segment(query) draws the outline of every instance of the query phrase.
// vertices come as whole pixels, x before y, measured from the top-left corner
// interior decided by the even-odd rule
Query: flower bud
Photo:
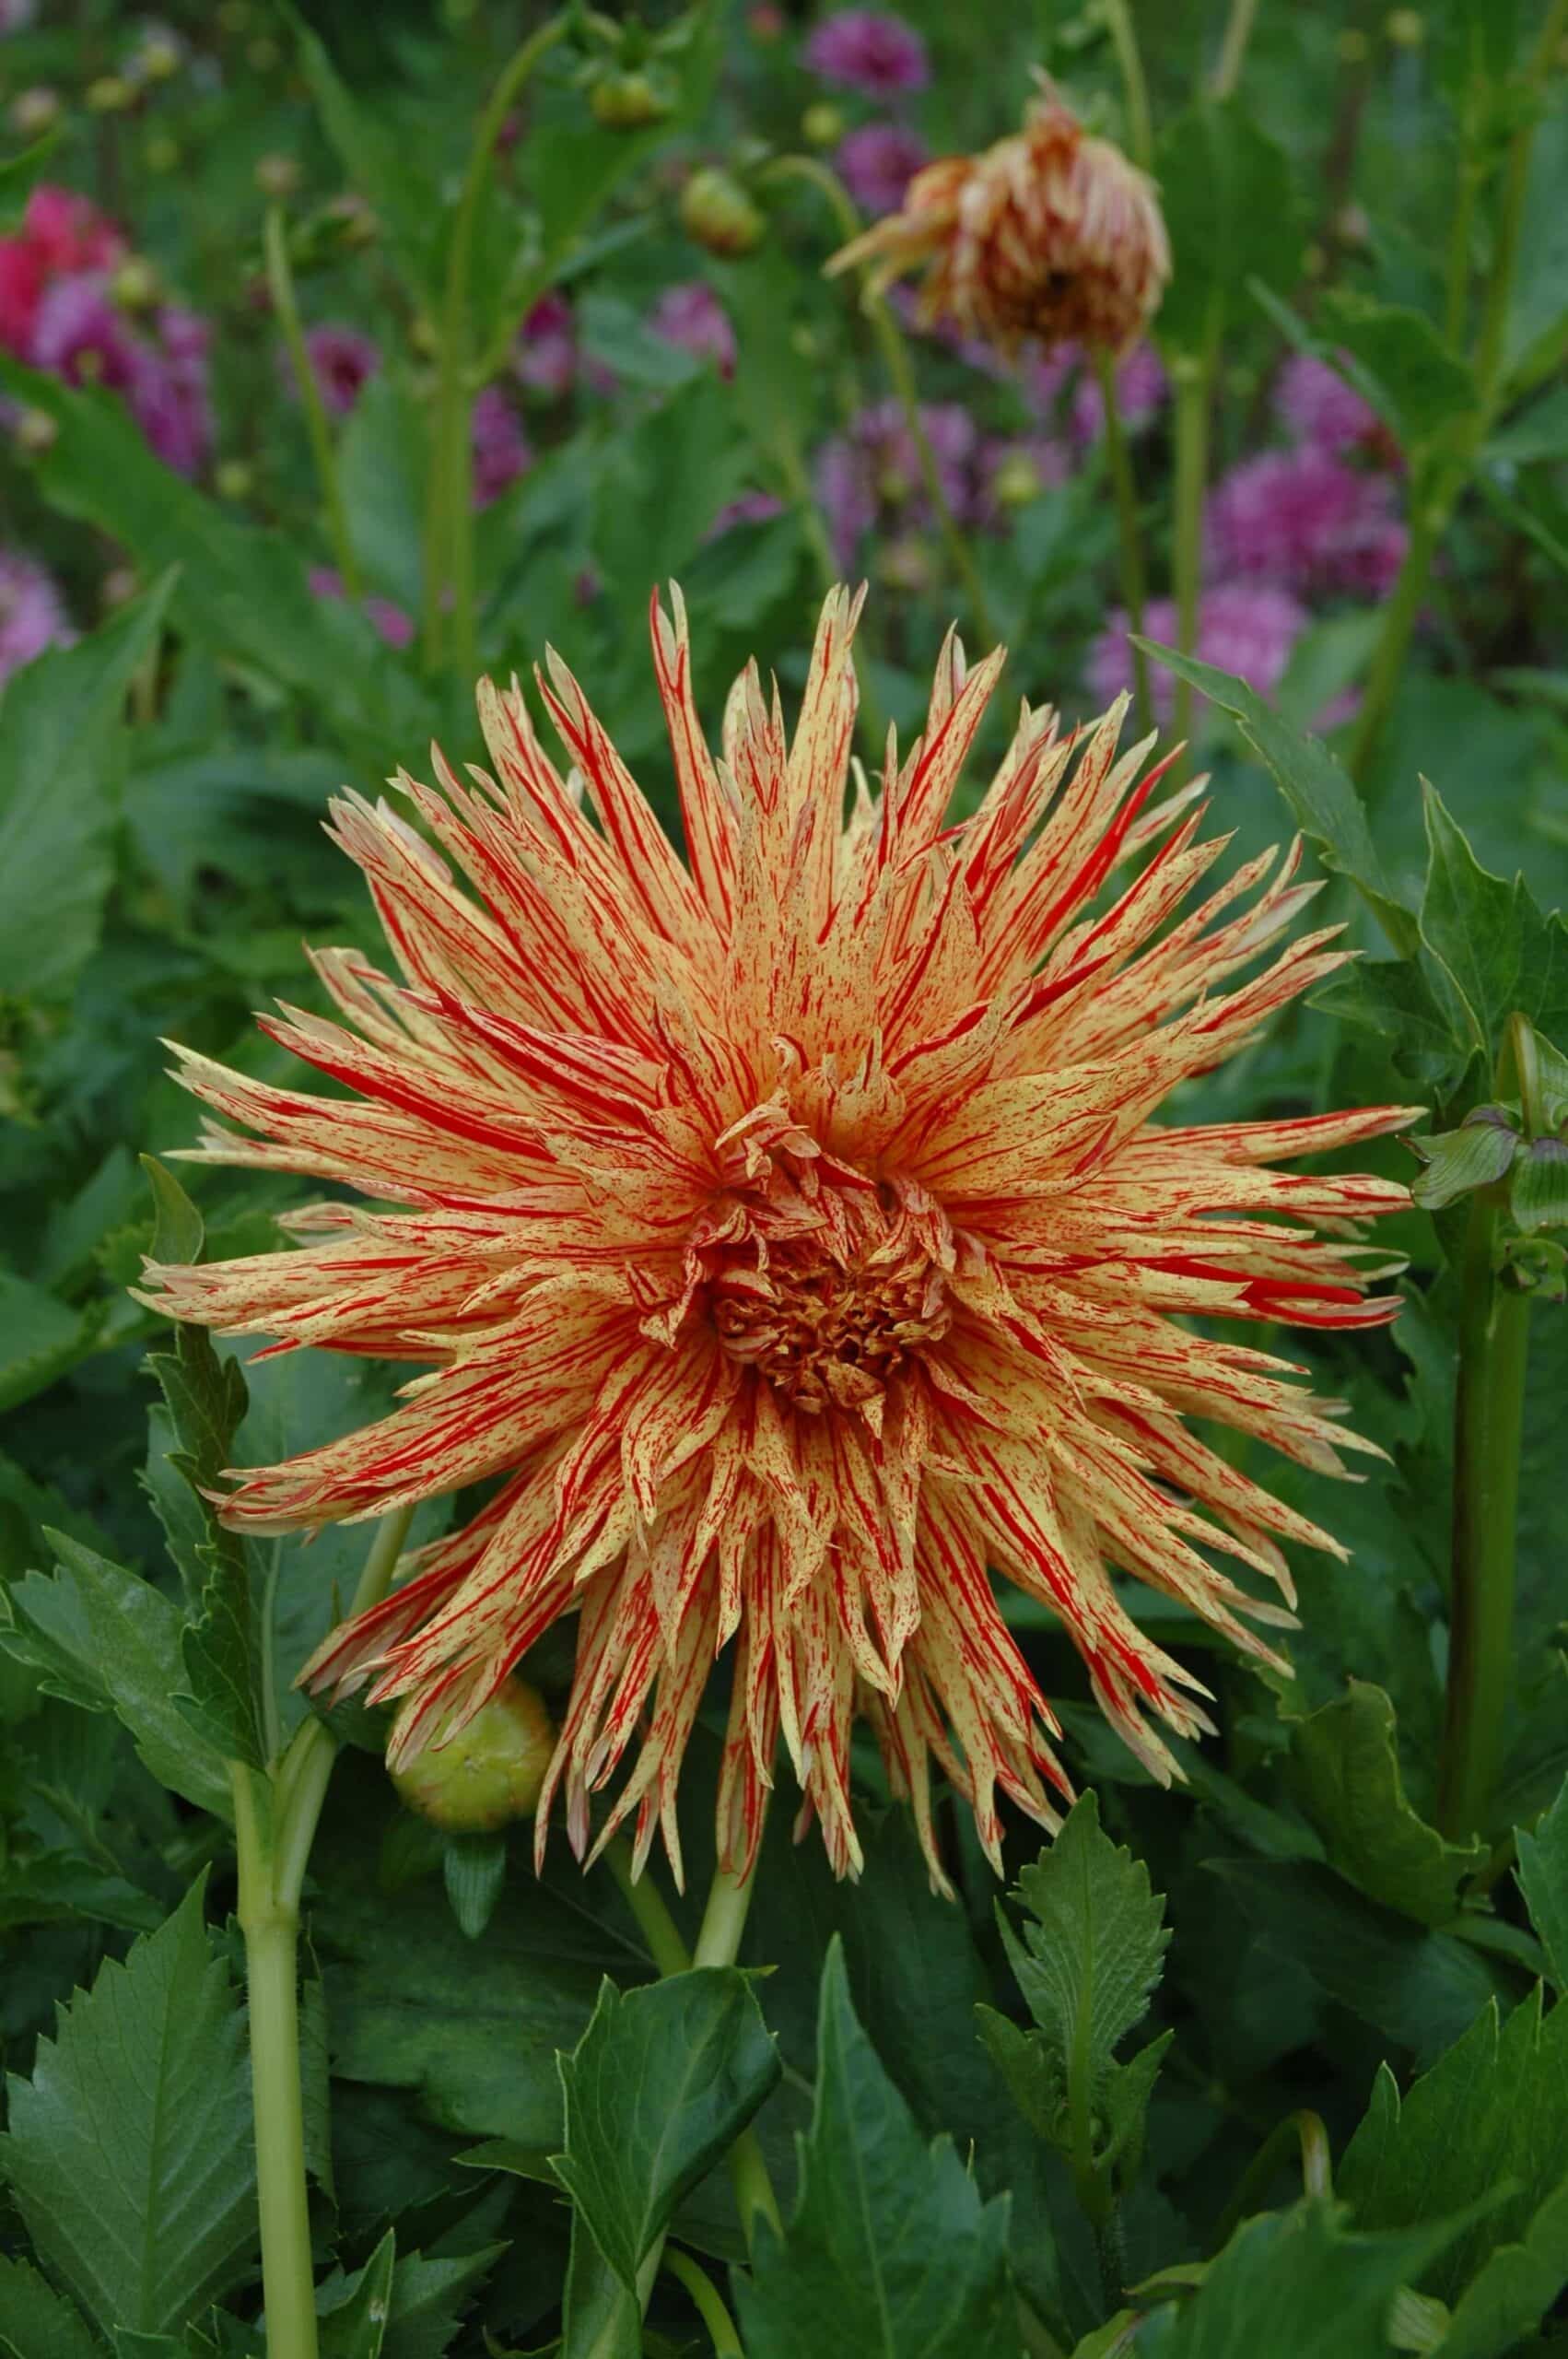
[[[62,103],[57,91],[45,86],[38,86],[21,91],[13,100],[8,111],[10,127],[23,138],[36,137],[52,128],[62,113]]]
[[[809,146],[825,148],[837,145],[844,135],[845,122],[841,111],[829,103],[821,101],[809,106],[802,119],[802,135]]]
[[[270,152],[258,159],[253,173],[255,184],[263,195],[275,200],[282,200],[295,194],[300,186],[302,178],[301,169],[296,158],[278,152]]]
[[[1392,11],[1385,20],[1384,32],[1390,44],[1398,48],[1413,49],[1423,45],[1426,36],[1426,25],[1420,11],[1410,7],[1400,7]]]
[[[104,577],[99,590],[100,602],[105,611],[111,611],[123,605],[136,594],[140,585],[135,570],[131,567],[122,566],[113,569]]]
[[[992,493],[999,505],[1006,509],[1023,508],[1037,498],[1044,487],[1044,480],[1038,464],[1025,451],[1010,452],[997,467],[991,484]]]
[[[547,1710],[534,1688],[513,1676],[450,1742],[422,1753],[412,1762],[391,1772],[393,1784],[405,1806],[450,1834],[496,1831],[512,1820],[532,1815],[555,1745],[556,1732]]]
[[[58,437],[58,425],[54,418],[41,409],[29,407],[21,411],[12,428],[13,440],[18,451],[27,455],[40,455],[51,449]]]
[[[149,33],[135,54],[134,65],[136,78],[151,83],[170,80],[179,71],[182,59],[181,47],[172,34],[161,29]]]
[[[162,175],[173,171],[181,163],[181,150],[178,144],[168,133],[159,131],[147,137],[143,152],[144,160],[149,171]]]
[[[122,76],[111,75],[98,77],[88,85],[85,94],[85,103],[89,111],[104,115],[123,111],[134,103],[135,94],[131,84]]]
[[[693,173],[686,182],[680,200],[680,218],[688,236],[709,252],[719,255],[736,256],[751,252],[762,240],[766,226],[764,217],[734,178],[720,168],[705,167]]]
[[[152,266],[143,256],[131,255],[116,268],[111,282],[111,290],[114,300],[123,309],[132,312],[146,311],[158,301],[161,290],[158,277]]]
[[[918,594],[930,588],[936,577],[930,553],[925,543],[915,535],[902,535],[884,544],[876,563],[878,579],[890,589]]]
[[[220,463],[215,473],[215,487],[219,497],[225,500],[240,501],[247,498],[253,487],[253,471],[246,462],[231,459]]]
[[[647,70],[612,69],[596,76],[590,89],[590,104],[595,121],[605,128],[634,130],[666,120],[673,111],[673,99],[657,76]]]

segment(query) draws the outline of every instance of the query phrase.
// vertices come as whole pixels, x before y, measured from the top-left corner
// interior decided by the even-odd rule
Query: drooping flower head
[[[802,54],[806,68],[825,80],[873,99],[892,97],[923,88],[930,76],[926,47],[920,34],[898,16],[871,9],[854,8],[836,12],[820,22],[808,38]]]
[[[829,272],[869,262],[872,288],[882,288],[910,269],[924,268],[919,311],[927,320],[947,320],[1011,351],[1027,336],[1049,345],[1071,340],[1118,352],[1136,340],[1157,307],[1171,268],[1168,243],[1153,184],[1115,147],[1085,134],[1076,117],[1048,84],[1026,111],[1024,128],[978,155],[942,158],[915,175],[898,212],[875,224],[830,260]]]
[[[305,1675],[398,1706],[388,1754],[395,1766],[460,1730],[554,1622],[576,1617],[576,1672],[539,1811],[540,1846],[556,1799],[579,1855],[633,1815],[639,1859],[661,1830],[679,1874],[679,1769],[717,1658],[730,1669],[718,1848],[736,1872],[753,1859],[780,1739],[837,1870],[857,1869],[849,1740],[864,1720],[944,1883],[932,1820],[933,1760],[968,1800],[988,1854],[1000,1860],[999,1791],[1048,1827],[1068,1783],[1048,1742],[1056,1724],[992,1593],[993,1568],[1061,1619],[1108,1719],[1159,1778],[1174,1766],[1158,1727],[1203,1729],[1202,1683],[1141,1630],[1117,1574],[1177,1599],[1255,1657],[1292,1591],[1281,1541],[1338,1548],[1190,1427],[1194,1418],[1255,1437],[1327,1473],[1353,1441],[1273,1353],[1191,1322],[1357,1327],[1392,1315],[1350,1224],[1408,1201],[1380,1178],[1294,1176],[1277,1165],[1398,1128],[1411,1109],[1380,1109],[1197,1127],[1158,1114],[1172,1088],[1252,1041],[1271,1012],[1337,965],[1331,931],[1284,940],[1314,887],[1270,853],[1179,910],[1224,847],[1199,841],[1191,789],[1156,802],[1150,741],[1117,754],[1123,708],[1071,737],[1031,707],[972,816],[949,809],[1002,657],[970,670],[949,637],[921,735],[845,807],[857,702],[850,651],[860,602],[838,591],[825,604],[793,734],[753,665],[731,691],[717,757],[697,721],[683,603],[653,607],[653,646],[688,854],[683,863],[568,669],[551,653],[537,686],[568,767],[551,763],[520,690],[479,692],[493,772],[398,780],[407,813],[350,795],[334,806],[335,838],[364,870],[392,951],[389,972],[350,948],[315,954],[334,1021],[287,1010],[264,1028],[349,1093],[322,1098],[180,1052],[184,1082],[231,1128],[211,1125],[197,1158],[306,1173],[359,1193],[288,1215],[293,1250],[147,1273],[147,1299],[217,1330],[408,1363],[402,1405],[369,1428],[237,1479],[222,1513],[241,1532],[307,1529],[494,1480],[496,1492],[462,1531],[415,1552],[404,1586],[327,1638]]]

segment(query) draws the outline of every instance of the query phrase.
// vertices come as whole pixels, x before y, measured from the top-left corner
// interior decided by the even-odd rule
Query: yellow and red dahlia
[[[752,665],[731,691],[717,759],[697,723],[683,603],[652,607],[653,649],[688,848],[683,863],[568,669],[551,653],[538,687],[570,768],[552,765],[520,691],[479,690],[493,772],[399,780],[410,815],[350,795],[335,806],[335,838],[368,876],[396,972],[340,948],[314,956],[339,1022],[287,1010],[263,1028],[352,1094],[325,1100],[180,1053],[186,1085],[251,1137],[210,1125],[196,1158],[308,1173],[359,1192],[288,1216],[294,1250],[203,1266],[152,1266],[149,1297],[216,1330],[416,1364],[399,1407],[368,1430],[237,1478],[225,1520],[257,1534],[365,1518],[499,1477],[467,1527],[415,1553],[392,1598],[335,1631],[307,1669],[312,1684],[394,1701],[393,1766],[459,1732],[553,1622],[577,1615],[576,1673],[540,1805],[539,1844],[557,1794],[578,1854],[590,1848],[591,1799],[632,1762],[600,1822],[597,1846],[633,1813],[639,1860],[660,1828],[679,1874],[678,1774],[717,1656],[731,1661],[718,1847],[736,1872],[753,1858],[780,1736],[836,1870],[855,1872],[850,1733],[866,1722],[942,1884],[932,1825],[932,1759],[969,1802],[987,1853],[999,1859],[998,1790],[1047,1827],[1068,1784],[1047,1741],[1058,1726],[996,1603],[993,1569],[1060,1617],[1109,1720],[1158,1777],[1173,1766],[1156,1727],[1204,1729],[1201,1684],[1141,1631],[1116,1573],[1176,1598],[1254,1656],[1276,1660],[1251,1625],[1293,1620],[1249,1582],[1293,1595],[1281,1540],[1343,1552],[1191,1430],[1193,1418],[1240,1430],[1328,1474],[1355,1441],[1281,1358],[1192,1327],[1191,1319],[1358,1327],[1393,1315],[1351,1225],[1405,1204],[1404,1189],[1374,1176],[1294,1176],[1275,1165],[1398,1128],[1414,1109],[1391,1108],[1198,1128],[1153,1119],[1173,1088],[1252,1041],[1270,1012],[1337,965],[1330,929],[1280,945],[1315,886],[1297,880],[1298,852],[1253,860],[1178,916],[1224,841],[1199,842],[1193,788],[1155,802],[1151,739],[1117,756],[1125,699],[1085,733],[1030,707],[973,816],[948,813],[1002,655],[970,670],[949,636],[921,737],[902,756],[890,732],[880,794],[851,762],[857,600],[839,591],[825,605],[794,736]]]
[[[913,176],[900,207],[842,249],[827,264],[830,274],[864,262],[873,265],[869,285],[876,291],[913,268],[925,269],[918,307],[923,321],[952,323],[1010,351],[1024,337],[1118,351],[1136,340],[1159,305],[1172,264],[1154,184],[1114,147],[1087,134],[1049,84],[1027,110],[1023,129],[977,155],[942,158]]]

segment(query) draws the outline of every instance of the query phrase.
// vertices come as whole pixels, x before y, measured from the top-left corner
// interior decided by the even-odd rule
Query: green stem
[[[1136,726],[1142,735],[1153,726],[1153,710],[1147,658],[1137,641],[1142,633],[1146,593],[1146,576],[1135,482],[1117,392],[1115,357],[1106,349],[1096,349],[1092,357],[1102,396],[1106,446],[1118,522],[1123,597],[1128,615],[1133,663]]]
[[[272,306],[280,325],[297,383],[334,559],[347,599],[357,606],[363,591],[343,503],[330,425],[305,339],[287,254],[286,219],[280,205],[268,207],[263,232],[265,272]]]
[[[1208,442],[1212,361],[1188,357],[1177,362],[1175,371],[1176,410],[1176,460],[1174,583],[1177,611],[1177,645],[1183,655],[1193,655],[1198,643],[1202,573],[1202,521],[1208,464]],[[1189,739],[1192,722],[1193,688],[1188,681],[1177,676],[1175,696],[1175,738],[1179,745]]]
[[[1526,74],[1522,115],[1508,149],[1496,234],[1477,355],[1481,412],[1487,425],[1495,404],[1503,370],[1504,339],[1528,188],[1529,169],[1539,113],[1534,100],[1552,71],[1568,26],[1568,0],[1552,0]]]
[[[1144,170],[1152,170],[1153,151],[1152,120],[1146,82],[1129,0],[1104,0],[1104,14],[1116,49],[1124,88],[1128,123],[1128,146],[1134,161]]]
[[[238,1761],[228,1764],[235,1806],[239,1882],[239,1920],[245,1942],[255,2143],[268,2359],[316,2359],[318,2345],[305,2157],[298,2028],[297,1954],[300,1899],[306,1866],[337,1747],[326,1727],[313,1718],[301,1726],[275,1770],[263,1773]],[[387,1516],[379,1529],[349,1610],[358,1613],[385,1594],[414,1511],[410,1508]]]
[[[1472,1197],[1464,1254],[1455,1429],[1454,1518],[1445,1714],[1439,1765],[1438,1825],[1453,1840],[1485,1832],[1503,1751],[1512,1662],[1515,1547],[1530,1296],[1503,1281],[1496,1266],[1499,1226],[1506,1208],[1500,1191],[1486,1189]]]
[[[721,1867],[716,1870],[693,1956],[694,1966],[732,1964],[738,1954],[755,1882],[755,1872],[740,1880]],[[749,2251],[752,2248],[757,2216],[766,2218],[778,2237],[783,2237],[782,2221],[766,2164],[754,2129],[746,2128],[731,2149],[730,2169],[740,2217]]]
[[[451,666],[467,682],[476,670],[469,361],[473,263],[477,224],[494,150],[504,123],[534,66],[568,29],[564,11],[537,29],[514,53],[491,93],[475,133],[452,226],[444,289],[434,440],[427,522],[423,619],[426,647],[432,659],[439,654],[446,624],[450,621]]]
[[[662,2265],[686,2289],[707,2329],[713,2347],[714,2359],[744,2359],[737,2329],[711,2278],[692,2257],[677,2248],[668,2247],[662,2256]]]
[[[1475,205],[1483,175],[1473,135],[1467,132],[1446,249],[1445,307],[1445,333],[1447,343],[1457,353],[1463,348],[1469,314],[1470,274],[1470,251]]]
[[[1377,639],[1348,757],[1350,775],[1365,794],[1369,792],[1368,775],[1403,674],[1410,642],[1425,593],[1433,559],[1446,526],[1453,496],[1434,487],[1434,496],[1414,508],[1406,551]]]
[[[691,1960],[675,1921],[649,1873],[633,1874],[631,1844],[619,1837],[606,1848],[606,1861],[648,1944],[649,1954],[661,1978],[687,1970]]]
[[[1250,2160],[1213,2234],[1212,2249],[1221,2250],[1257,2201],[1265,2194],[1282,2158],[1293,2145],[1299,2146],[1304,2192],[1310,2197],[1326,2198],[1332,2194],[1331,2155],[1326,2127],[1317,2113],[1303,2109],[1291,2113],[1276,2124]]]
[[[1212,97],[1222,100],[1232,95],[1236,88],[1256,18],[1259,0],[1233,0],[1211,86]]]

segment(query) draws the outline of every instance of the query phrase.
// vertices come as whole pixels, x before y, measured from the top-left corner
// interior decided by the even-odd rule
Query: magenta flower
[[[810,35],[802,53],[806,68],[825,80],[876,100],[924,88],[930,76],[923,38],[899,17],[873,10],[850,8],[824,18]]]
[[[549,399],[561,399],[571,391],[577,378],[579,356],[574,312],[568,297],[554,291],[537,301],[521,322],[513,347],[512,369],[521,384]]]
[[[1395,487],[1388,479],[1346,464],[1328,450],[1305,443],[1292,451],[1270,451],[1241,463],[1218,482],[1209,500],[1206,522],[1211,558],[1219,573],[1270,581],[1304,596],[1343,592],[1379,599],[1390,591],[1403,558],[1408,533],[1397,512]]]
[[[649,316],[649,324],[655,334],[699,360],[712,363],[726,381],[732,376],[738,354],[732,323],[716,294],[705,280],[697,279],[673,284],[661,293]]]
[[[471,420],[473,467],[473,504],[475,509],[485,509],[531,465],[533,454],[513,409],[499,387],[492,385],[482,390],[474,401]]]
[[[1241,677],[1262,697],[1271,695],[1283,675],[1295,642],[1309,618],[1300,603],[1282,589],[1249,581],[1219,582],[1205,592],[1200,604],[1196,652],[1201,661]],[[1118,608],[1091,651],[1087,675],[1092,697],[1100,704],[1132,687],[1134,674],[1127,613]],[[1170,646],[1176,643],[1179,621],[1173,599],[1152,600],[1144,611],[1143,636]],[[1175,681],[1169,672],[1150,662],[1151,688],[1156,717],[1168,726],[1175,710]]]
[[[75,640],[56,581],[44,568],[22,553],[0,549],[0,684],[51,646],[70,645]]]
[[[63,275],[111,269],[125,253],[125,241],[117,229],[85,196],[53,184],[42,182],[30,193],[19,232],[0,240],[0,346],[21,358],[29,358],[42,299],[51,283]]]
[[[99,272],[80,272],[55,277],[43,293],[38,306],[26,357],[34,367],[59,377],[73,385],[95,384],[117,392],[129,392],[137,376],[142,358],[127,318],[113,303],[106,278]]]
[[[845,434],[830,438],[818,451],[815,464],[815,497],[826,518],[839,562],[848,565],[863,534],[872,529],[919,529],[932,521],[922,483],[919,455],[897,402],[890,400],[863,408]],[[947,504],[958,522],[977,525],[989,522],[992,512],[983,444],[974,419],[961,405],[922,405],[919,414]]]
[[[930,150],[916,132],[895,122],[864,124],[848,133],[838,147],[835,161],[838,175],[860,208],[878,217],[899,210],[911,178],[930,161]]]
[[[308,330],[304,338],[310,368],[324,407],[333,415],[343,416],[353,410],[366,383],[381,367],[381,350],[371,337],[344,323],[322,323]],[[291,357],[285,348],[279,355],[279,370],[287,391],[298,398],[298,384]]]
[[[157,315],[158,344],[140,348],[136,374],[127,391],[130,407],[151,450],[173,470],[191,478],[199,474],[209,457],[215,434],[208,386],[207,354],[211,333],[208,323],[181,307],[166,306]]]
[[[1129,433],[1136,433],[1150,425],[1168,396],[1168,380],[1158,355],[1152,344],[1141,342],[1117,363],[1116,375],[1117,405],[1123,425]],[[1098,441],[1104,428],[1104,404],[1099,381],[1086,366],[1081,371],[1071,399],[1071,420],[1074,437],[1083,446]]]
[[[362,610],[383,640],[391,646],[401,649],[410,644],[415,635],[415,625],[411,617],[392,602],[372,595],[362,600]],[[308,577],[310,589],[316,597],[332,602],[344,602],[347,594],[341,576],[333,568],[316,567],[311,569]]]
[[[1334,452],[1379,449],[1387,445],[1387,430],[1375,410],[1328,362],[1309,354],[1295,354],[1283,364],[1274,389],[1273,404],[1277,416],[1298,440]]]

